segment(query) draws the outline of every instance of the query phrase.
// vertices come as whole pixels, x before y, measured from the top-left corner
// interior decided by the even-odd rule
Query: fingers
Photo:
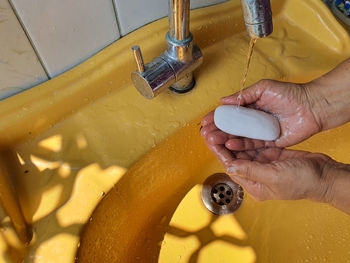
[[[239,138],[235,137],[237,138],[229,139],[225,144],[225,146],[229,149],[235,151],[244,151],[258,149],[268,147],[275,147],[275,146],[274,142],[270,141],[266,141],[256,140],[245,138]]]
[[[200,132],[202,136],[202,137],[206,138],[207,145],[208,144],[224,144],[229,140],[233,138],[237,138],[237,137],[226,133],[220,130],[216,127],[214,123],[213,123],[203,127],[202,128]]]
[[[238,176],[233,175],[231,178],[234,181],[238,184],[242,186],[252,197],[258,201],[263,201],[269,199],[269,189],[263,184],[259,182],[249,180],[245,178]]]
[[[279,160],[281,161],[289,159],[302,158],[321,159],[321,160],[326,162],[331,161],[333,161],[333,159],[326,155],[321,153],[313,153],[305,151],[294,150],[288,149],[284,149],[281,153]]]
[[[214,131],[209,134],[206,139],[207,139],[207,144],[212,144],[212,145],[216,144],[220,144],[224,145],[226,141],[227,141],[229,137],[228,134],[225,133],[219,130],[215,131]]]
[[[236,156],[223,145],[215,145],[207,144],[208,148],[216,155],[219,160],[225,167],[229,167],[231,162],[232,163],[235,159],[236,161]]]
[[[228,149],[235,151],[241,151],[253,149],[253,147],[254,143],[250,140],[249,140],[242,138],[237,138],[235,139],[231,139],[226,142],[225,145]]]
[[[269,147],[264,147],[264,148],[249,150],[244,151],[244,153],[248,154],[250,156],[250,160],[252,160],[258,162],[262,164],[270,163],[274,161],[278,161],[281,160],[282,153],[285,151],[289,151],[284,149],[275,147],[267,148]],[[237,157],[239,156],[237,153]]]
[[[209,134],[214,131],[216,131],[219,129],[214,125],[216,124],[212,123],[205,126],[202,126],[201,130],[200,131],[200,132],[202,136],[202,137],[206,138],[208,134]]]
[[[230,175],[238,175],[248,180],[253,181],[264,183],[271,183],[271,181],[275,180],[275,172],[271,167],[269,164],[263,164],[256,161],[242,160],[235,160],[227,166],[227,170],[226,172]]]
[[[248,160],[252,161],[254,158],[249,154],[247,153],[249,152],[244,152],[244,151],[242,152],[236,152],[235,154],[237,159]]]
[[[243,90],[242,93],[241,102],[240,100],[241,105],[251,104],[256,102],[256,101],[260,99],[261,96],[266,89],[267,88],[275,83],[275,81],[269,80],[262,80]],[[232,95],[227,97],[222,98],[221,101],[224,105],[236,105],[239,103],[238,96],[241,94],[237,93],[236,93]]]
[[[240,101],[239,101],[238,96],[239,98],[240,93],[235,93],[235,94],[225,97],[221,98],[221,103],[224,105],[238,105],[239,102],[240,102],[241,106],[242,105],[246,104],[242,93],[242,97]]]
[[[278,147],[274,147],[272,148],[265,148],[257,150],[257,154],[255,158],[255,161],[257,161],[261,163],[269,163],[271,162],[280,160],[282,154],[285,149],[277,148]]]
[[[226,149],[233,151],[247,151],[265,148],[271,147],[275,147],[275,143],[271,141],[254,140],[246,138],[239,137],[228,134],[220,130],[213,123],[203,127],[200,132],[202,137],[206,138],[208,144],[225,144]]]
[[[242,96],[240,102],[241,105],[254,105],[254,108],[258,107],[261,102],[259,101],[263,95],[268,89],[273,88],[280,86],[281,82],[277,81],[264,79],[247,88],[242,91]],[[238,93],[237,93],[230,96],[222,98],[221,102],[226,105],[237,105],[239,102],[238,98],[240,94]]]
[[[212,123],[214,123],[214,111],[213,111],[209,113],[205,116],[203,118],[201,122],[201,125],[204,126],[208,125]]]

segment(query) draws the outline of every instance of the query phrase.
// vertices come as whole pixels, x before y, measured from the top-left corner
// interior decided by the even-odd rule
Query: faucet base
[[[179,94],[183,94],[188,92],[192,90],[194,87],[196,83],[192,73],[189,73],[185,75],[185,76],[170,87],[168,88],[172,91]]]

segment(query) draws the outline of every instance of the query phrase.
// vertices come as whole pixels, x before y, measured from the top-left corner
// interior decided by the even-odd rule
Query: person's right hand
[[[205,137],[208,144],[224,144],[226,148],[232,151],[241,151],[257,149],[267,147],[286,147],[294,145],[314,135],[322,130],[321,124],[319,118],[313,111],[314,101],[310,94],[306,84],[298,84],[288,83],[270,80],[263,80],[242,91],[241,106],[253,108],[267,112],[272,114],[278,118],[280,124],[281,132],[280,136],[276,141],[272,142],[255,140],[233,136],[218,130],[214,123],[214,111],[203,117],[201,133],[203,137]],[[239,93],[221,99],[221,102],[226,105],[237,105]]]

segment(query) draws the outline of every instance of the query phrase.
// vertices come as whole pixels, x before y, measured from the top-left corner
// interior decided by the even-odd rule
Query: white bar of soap
[[[217,127],[221,130],[229,134],[248,138],[269,141],[275,140],[279,137],[280,133],[280,128],[278,119],[272,115],[264,112],[253,109],[228,105],[220,106],[215,110],[214,118],[214,122]]]

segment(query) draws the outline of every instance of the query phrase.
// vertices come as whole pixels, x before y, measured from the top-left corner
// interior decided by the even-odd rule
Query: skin
[[[245,107],[250,107],[270,113],[276,116],[280,122],[281,134],[276,141],[261,141],[230,135],[219,130],[214,123],[214,112],[210,113],[203,118],[202,123],[201,135],[205,138],[207,145],[222,163],[233,180],[239,184],[257,200],[261,201],[274,199],[283,200],[291,200],[308,199],[314,201],[327,203],[350,215],[350,165],[336,162],[324,154],[290,150],[285,148],[301,142],[319,132],[337,127],[350,121],[350,78],[350,58],[333,70],[320,78],[305,84],[286,83],[270,80],[263,80],[244,90],[240,104]],[[231,105],[237,105],[239,93],[221,99],[222,104]]]

